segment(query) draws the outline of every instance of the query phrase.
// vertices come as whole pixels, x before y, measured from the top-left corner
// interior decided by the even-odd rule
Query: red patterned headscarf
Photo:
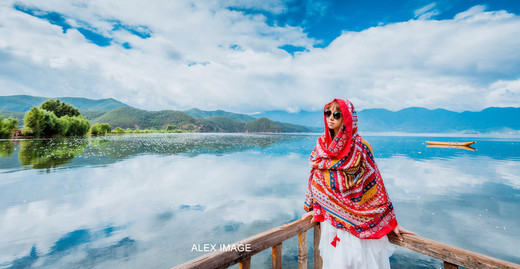
[[[325,132],[318,140],[309,160],[312,168],[304,207],[306,211],[313,210],[314,219],[319,222],[328,221],[335,227],[347,231],[360,238],[367,239],[381,238],[395,228],[397,224],[392,204],[388,196],[372,153],[371,147],[357,132],[357,114],[351,102],[344,99],[335,99],[324,107],[327,108],[334,101],[338,102],[343,118],[343,123],[335,137],[331,137],[325,116]]]

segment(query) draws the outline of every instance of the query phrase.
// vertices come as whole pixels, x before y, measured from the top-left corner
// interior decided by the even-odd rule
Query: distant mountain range
[[[166,110],[160,111],[150,111],[134,108],[113,99],[91,100],[92,99],[63,97],[53,99],[59,99],[79,108],[82,115],[86,117],[92,124],[99,123],[108,123],[113,127],[145,129],[162,129],[169,125],[179,129],[198,132],[312,132],[312,128],[287,123],[272,121],[266,118],[257,119],[247,115],[228,112],[220,110],[214,111],[204,111],[197,109],[192,109],[185,111]],[[34,106],[38,107],[44,102],[50,98],[27,96],[28,95],[19,95],[15,96],[0,96],[0,116],[17,118],[22,123],[25,113]]]
[[[109,123],[112,127],[131,128],[163,128],[167,125],[172,125],[189,130],[203,132],[322,132],[324,124],[322,112],[301,111],[297,113],[290,113],[283,111],[268,111],[252,115],[234,113],[221,110],[211,111],[206,111],[195,108],[183,111],[168,110],[158,111],[147,111],[131,107],[114,99],[106,99],[96,100],[81,98],[64,97],[59,99],[78,107],[83,115],[87,117],[92,123]],[[359,132],[405,132],[418,133],[422,132],[435,133],[457,132],[472,133],[501,132],[520,131],[520,108],[507,107],[505,108],[491,107],[478,112],[455,112],[442,109],[429,110],[425,108],[413,107],[394,112],[384,109],[367,109],[358,112]],[[15,96],[0,96],[0,116],[23,119],[24,113],[34,106],[38,106],[49,98],[19,95]]]
[[[360,132],[387,132],[436,133],[458,132],[473,133],[500,132],[520,131],[520,108],[508,107],[503,108],[495,107],[490,107],[478,112],[472,112],[468,111],[460,112],[455,112],[443,109],[437,109],[433,110],[417,107],[411,107],[394,112],[384,109],[367,109],[358,111],[359,129]],[[295,124],[300,124],[312,127],[318,127],[323,128],[324,124],[323,116],[321,111],[313,112],[303,111],[296,113],[290,113],[283,111],[269,111],[253,115],[254,117],[266,117],[272,120],[288,122]]]
[[[478,112],[465,111],[460,113],[441,109],[430,110],[425,108],[411,107],[396,112],[392,112],[384,109],[372,109],[362,110],[358,115],[360,129],[377,132],[384,131],[407,132],[457,132],[474,133],[505,132],[516,131],[520,130],[520,108],[507,107],[503,108],[495,107],[490,107]]]

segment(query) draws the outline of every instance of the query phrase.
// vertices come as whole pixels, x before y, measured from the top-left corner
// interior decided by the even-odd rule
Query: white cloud
[[[264,16],[229,10],[229,6],[280,13],[291,6],[276,0],[253,5],[247,1],[214,1],[204,2],[156,1],[149,3],[138,1],[42,1],[25,0],[24,5],[63,14],[72,25],[88,25],[113,40],[111,46],[100,47],[87,41],[79,31],[71,28],[64,34],[62,28],[14,9],[11,1],[0,4],[0,35],[10,37],[0,40],[0,56],[8,60],[0,62],[0,95],[25,94],[54,97],[61,96],[78,96],[97,99],[111,97],[143,109],[185,109],[193,107],[248,112],[276,109],[318,109],[334,97],[350,98],[361,109],[376,107],[395,109],[412,106],[461,110],[477,110],[489,106],[520,106],[520,99],[509,98],[518,94],[514,87],[507,92],[499,85],[516,85],[520,68],[520,17],[503,11],[485,12],[483,6],[477,6],[456,16],[453,20],[422,20],[433,17],[434,3],[416,11],[418,19],[371,28],[360,32],[345,32],[325,48],[312,48],[317,41],[307,37],[301,27],[269,26]],[[114,19],[128,26],[144,26],[151,30],[151,38],[143,39],[125,30],[113,30]],[[306,51],[291,55],[277,47],[288,44],[305,47]],[[120,45],[129,42],[133,49],[127,50]],[[491,96],[493,101],[484,100],[483,96]]]
[[[425,6],[414,11],[414,14],[416,18],[424,14],[432,9],[436,6],[436,3],[434,2]]]
[[[490,90],[484,98],[487,102],[487,106],[491,107],[492,106],[497,106],[501,107],[510,106],[518,106],[518,100],[520,100],[520,79],[518,80],[508,81],[504,81],[500,80],[490,85]]]
[[[289,113],[299,113],[301,110],[297,107],[289,107],[284,111],[287,111]]]
[[[421,20],[426,20],[431,18],[435,16],[440,14],[440,12],[436,9],[434,9],[436,5],[436,3],[434,2],[414,11],[415,18]]]
[[[516,49],[520,44],[520,38],[515,38],[520,32],[520,19],[506,12],[474,15],[480,17],[479,22],[470,17],[465,20],[427,21],[412,21],[371,28],[361,32],[345,32],[325,49],[313,51],[300,57],[295,61],[302,61],[297,65],[304,73],[305,85],[311,85],[320,90],[321,95],[336,96],[341,88],[343,96],[354,99],[358,108],[381,107],[396,109],[413,106],[422,106],[432,108],[441,107],[456,110],[475,110],[488,106],[489,102],[482,97],[491,91],[491,85],[501,78],[505,81],[514,81],[518,76],[510,71],[520,69],[520,55]],[[520,106],[519,100],[501,99],[496,102],[506,101],[509,105]]]
[[[462,19],[469,18],[484,12],[486,8],[486,6],[482,5],[477,5],[471,8],[466,11],[460,13],[456,15],[454,19],[459,20],[457,19]]]

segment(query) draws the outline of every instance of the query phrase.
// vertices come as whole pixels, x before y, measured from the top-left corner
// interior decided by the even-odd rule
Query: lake
[[[304,214],[303,205],[309,172],[308,157],[316,142],[317,134],[143,134],[87,138],[16,140],[0,140],[0,268],[169,268],[204,254],[192,248],[198,244],[228,244],[298,219]],[[503,137],[463,137],[384,135],[370,134],[363,137],[372,144],[375,157],[401,225],[423,237],[520,264],[520,139]],[[441,261],[399,248],[391,259],[393,267],[426,268],[440,268]],[[425,147],[425,140],[450,141],[476,141],[475,151],[461,149]],[[294,238],[283,243],[283,268],[297,268],[297,244]],[[270,268],[270,249],[252,257],[252,268]],[[308,236],[311,247],[312,230]]]

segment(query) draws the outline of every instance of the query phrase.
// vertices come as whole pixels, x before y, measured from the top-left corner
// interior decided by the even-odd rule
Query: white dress
[[[320,252],[323,262],[323,269],[365,268],[369,269],[378,268],[390,268],[389,258],[393,253],[395,249],[393,245],[388,240],[387,236],[377,239],[360,239],[346,231],[341,230],[334,227],[327,221],[320,222],[321,230],[321,235],[319,247]],[[336,236],[340,239],[336,241],[336,248],[331,243]]]

